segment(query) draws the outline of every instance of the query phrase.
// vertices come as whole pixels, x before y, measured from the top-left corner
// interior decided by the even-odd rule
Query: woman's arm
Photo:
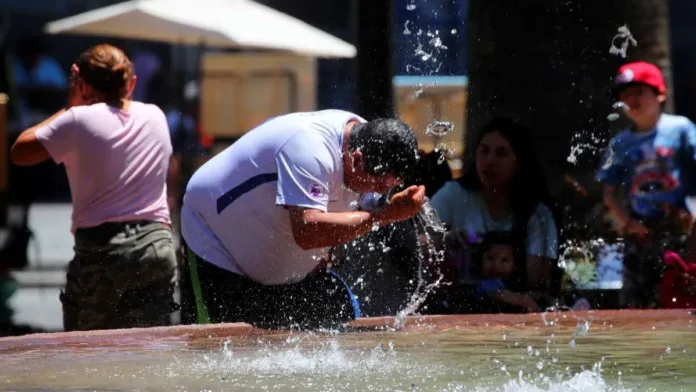
[[[28,166],[40,163],[50,158],[49,153],[40,141],[36,137],[36,130],[49,124],[62,114],[66,112],[66,109],[62,109],[50,117],[38,124],[23,131],[13,145],[11,151],[11,159],[14,164],[21,166]]]
[[[489,295],[492,299],[525,309],[529,312],[540,312],[541,310],[537,303],[535,302],[533,298],[525,294],[513,292],[508,290],[500,290],[490,293]]]
[[[75,64],[72,64],[71,73],[68,91],[67,103],[65,108],[60,110],[45,120],[38,124],[23,131],[13,145],[11,151],[11,161],[18,166],[28,166],[37,164],[51,158],[51,154],[37,137],[35,132],[39,129],[46,127],[72,107],[94,103],[91,101],[85,101],[83,96],[80,92],[78,83],[79,75],[79,70]]]
[[[531,291],[547,292],[550,290],[553,276],[554,263],[558,261],[559,238],[558,227],[556,224],[553,213],[549,207],[540,203],[535,209],[529,220],[527,227],[526,250],[526,260],[527,289]]]
[[[546,257],[530,255],[527,255],[526,259],[527,277],[527,288],[532,291],[548,292],[551,288],[552,274],[554,260]]]

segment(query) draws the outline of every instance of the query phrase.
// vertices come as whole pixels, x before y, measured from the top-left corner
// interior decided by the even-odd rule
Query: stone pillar
[[[393,33],[392,10],[393,4],[392,0],[356,0],[357,4],[357,35],[356,39],[357,55],[357,88],[358,94],[357,113],[369,120],[378,117],[390,117],[394,115],[392,76],[392,49]]]

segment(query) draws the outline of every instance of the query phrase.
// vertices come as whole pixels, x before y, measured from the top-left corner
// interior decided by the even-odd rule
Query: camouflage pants
[[[107,223],[94,228],[77,230],[75,234],[75,257],[69,264],[65,289],[60,296],[63,307],[64,327],[65,331],[145,327],[171,325],[171,314],[178,308],[173,298],[178,276],[176,255],[170,226],[154,222],[129,222],[124,223]]]
[[[643,224],[650,230],[647,238],[625,237],[623,280],[623,286],[621,292],[621,305],[631,308],[657,308],[659,303],[659,289],[664,268],[663,255],[667,249],[681,254],[685,249],[688,232],[691,228],[686,222],[690,218],[679,211],[674,211],[662,219],[644,221]]]

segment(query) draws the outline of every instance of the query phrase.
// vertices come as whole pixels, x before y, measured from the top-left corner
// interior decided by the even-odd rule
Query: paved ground
[[[29,254],[30,266],[28,270],[14,273],[15,278],[19,281],[20,289],[11,300],[11,304],[15,311],[14,319],[16,323],[29,325],[51,331],[62,331],[62,311],[58,295],[65,281],[65,269],[72,257],[74,240],[70,231],[71,204],[37,204],[31,207],[29,218],[29,224],[36,236],[30,245]]]

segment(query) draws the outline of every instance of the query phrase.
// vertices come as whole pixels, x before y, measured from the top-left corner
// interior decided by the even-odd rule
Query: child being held
[[[542,310],[532,294],[520,293],[507,290],[504,281],[510,277],[515,267],[515,255],[513,241],[509,232],[491,232],[486,234],[478,250],[476,259],[481,278],[476,289],[476,294],[481,301],[491,301],[500,308],[526,312],[538,312]]]

